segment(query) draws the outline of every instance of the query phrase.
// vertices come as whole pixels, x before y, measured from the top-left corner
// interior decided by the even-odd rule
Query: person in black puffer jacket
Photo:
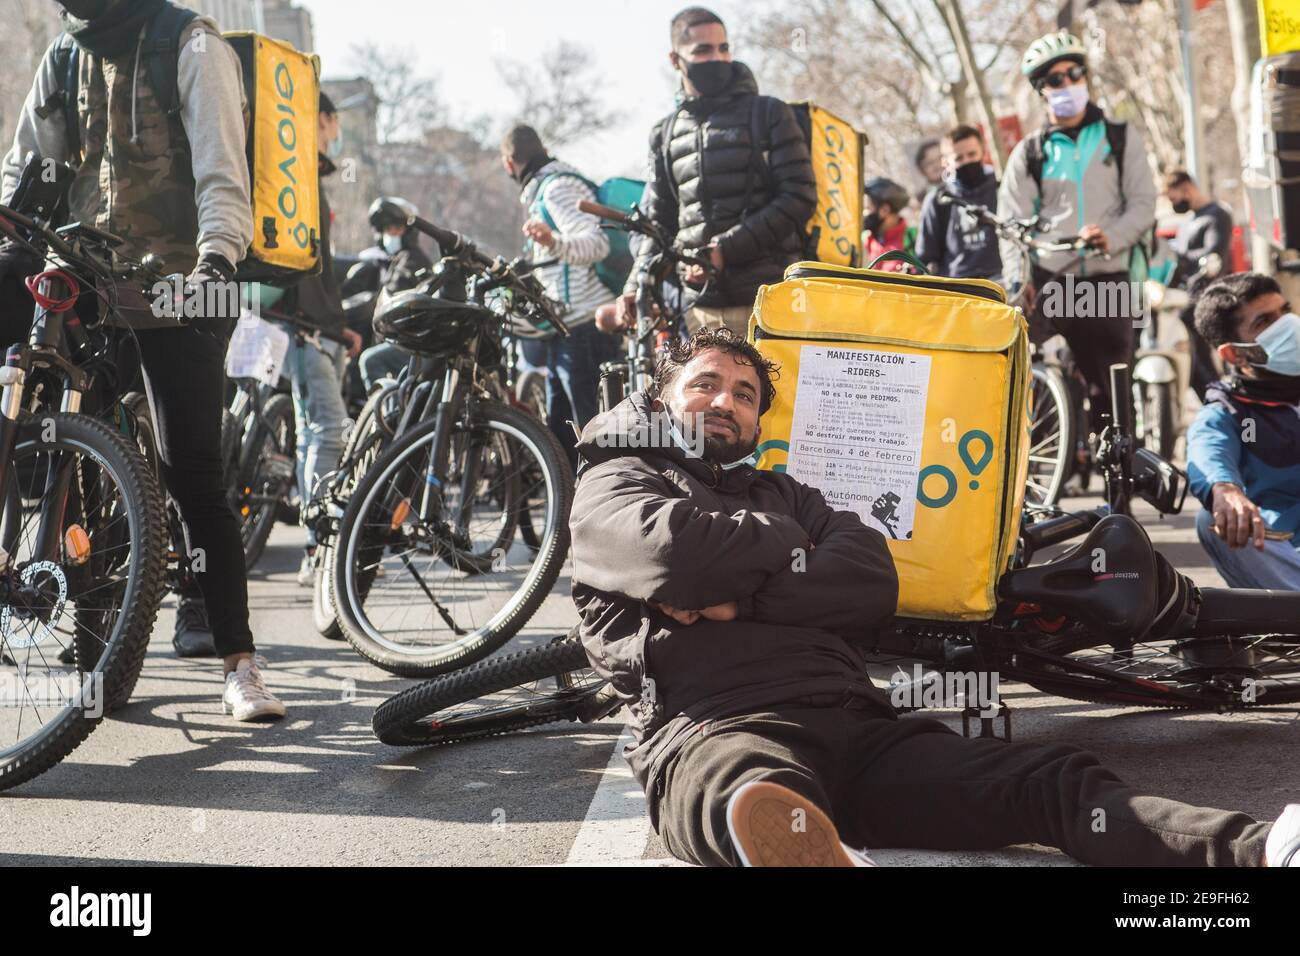
[[[710,258],[717,273],[706,285],[700,268],[691,266],[681,273],[690,293],[689,328],[725,325],[743,337],[758,286],[779,281],[785,268],[802,257],[805,226],[816,206],[816,187],[806,139],[790,106],[775,98],[760,95],[750,68],[732,60],[725,27],[715,13],[693,6],[673,18],[671,63],[683,74],[680,106],[652,129],[645,211],[683,249]],[[655,249],[650,243],[640,251],[620,302],[620,320],[632,324],[638,273],[646,271]]]

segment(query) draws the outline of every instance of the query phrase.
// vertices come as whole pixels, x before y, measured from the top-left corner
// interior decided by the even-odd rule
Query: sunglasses
[[[1067,78],[1072,82],[1077,82],[1087,76],[1087,68],[1081,65],[1074,65],[1067,70],[1049,73],[1040,81],[1038,86],[1040,90],[1045,86],[1055,89],[1065,84]]]

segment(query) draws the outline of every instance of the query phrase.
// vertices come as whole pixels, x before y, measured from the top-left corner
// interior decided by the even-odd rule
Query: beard
[[[703,459],[712,464],[724,465],[739,461],[749,456],[757,448],[758,439],[757,432],[748,438],[742,437],[739,424],[730,416],[706,413],[701,424],[705,428],[703,446]],[[709,426],[715,424],[723,426],[725,432],[711,433],[707,430]]]

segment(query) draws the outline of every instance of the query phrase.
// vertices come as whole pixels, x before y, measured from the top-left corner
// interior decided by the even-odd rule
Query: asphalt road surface
[[[383,746],[369,727],[375,705],[412,682],[392,677],[363,661],[346,643],[325,641],[311,627],[310,592],[294,583],[302,531],[281,526],[250,581],[253,625],[269,683],[288,705],[288,718],[275,725],[240,725],[220,713],[221,674],[215,661],[178,660],[171,654],[172,602],[165,604],[134,699],[53,771],[0,796],[0,862],[11,865],[108,863],[496,865],[662,865],[672,862],[646,820],[643,798],[619,753],[624,731],[621,716],[595,724],[549,728],[442,748],[411,750]],[[1020,741],[1065,741],[1090,748],[1135,786],[1196,804],[1238,808],[1268,820],[1300,795],[1296,707],[1227,714],[1172,713],[1116,708],[1052,698],[1023,685],[1003,685],[1002,697],[1014,710],[1013,734]],[[1191,523],[1199,505],[1189,500],[1186,514],[1162,521],[1146,511],[1143,518],[1156,545],[1201,584],[1220,584],[1196,542]],[[1070,864],[1055,850],[1031,846],[978,854],[899,850],[873,851],[880,864]],[[549,640],[575,623],[567,575],[510,649]],[[930,712],[960,727],[957,711]]]

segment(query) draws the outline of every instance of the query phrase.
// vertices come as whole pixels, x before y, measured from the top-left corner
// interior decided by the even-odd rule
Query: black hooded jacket
[[[775,98],[759,95],[754,75],[744,64],[736,62],[730,87],[715,97],[690,97],[652,129],[647,194],[643,203],[650,217],[686,251],[700,250],[716,239],[723,255],[724,269],[694,304],[710,307],[751,305],[759,285],[780,281],[785,267],[803,256],[806,224],[816,208],[816,186],[805,134],[790,106]],[[640,252],[626,291],[636,289],[635,275],[646,268],[652,248]]]
[[[658,779],[665,761],[702,721],[808,700],[809,695],[853,696],[890,717],[894,712],[868,676],[856,639],[868,637],[896,611],[898,583],[894,564],[882,534],[866,527],[854,513],[833,510],[818,491],[784,474],[744,466],[724,470],[658,439],[647,395],[638,392],[585,426],[578,449],[583,461],[571,513],[574,600],[581,617],[580,633],[592,667],[630,703],[637,745],[626,756],[646,792],[653,821],[657,819]],[[740,612],[735,622],[700,621],[684,626],[650,606],[649,600],[692,611],[734,599]]]

